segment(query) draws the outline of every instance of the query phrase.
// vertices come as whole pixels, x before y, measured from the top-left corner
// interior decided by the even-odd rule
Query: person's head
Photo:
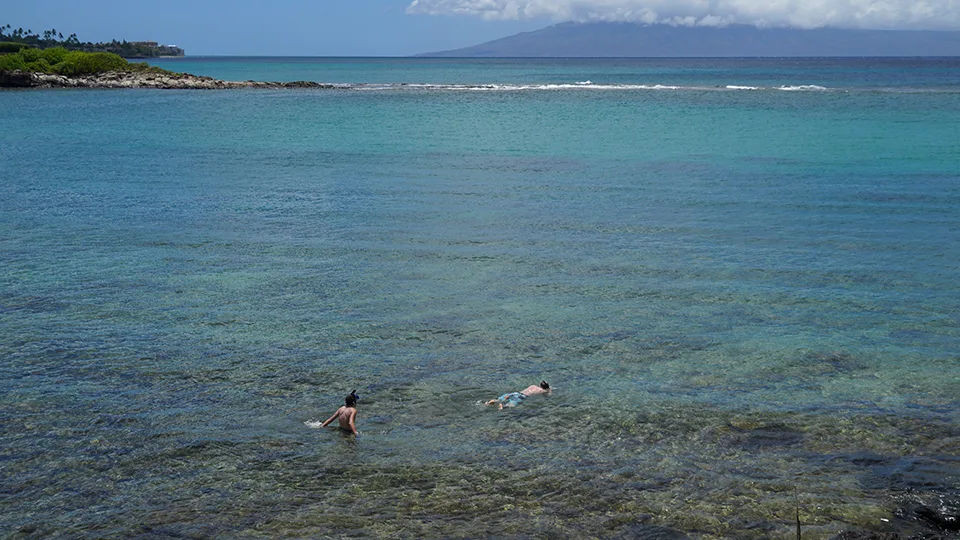
[[[345,397],[345,405],[348,407],[355,407],[356,403],[359,398],[356,394],[356,390],[355,390]]]
[[[550,388],[550,386],[546,381],[542,380],[541,381],[539,385],[542,389],[547,390],[551,389]]]

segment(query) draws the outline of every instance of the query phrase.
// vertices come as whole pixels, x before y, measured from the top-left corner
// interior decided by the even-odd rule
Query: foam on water
[[[727,91],[769,91],[792,92],[869,93],[960,94],[960,89],[932,88],[831,88],[819,85],[795,85],[761,86],[734,84],[706,86],[702,85],[640,84],[627,84],[623,83],[607,84],[585,81],[568,84],[561,83],[549,84],[449,84],[417,83],[324,83],[341,90],[368,91],[417,91],[514,92],[574,90],[595,91],[661,91],[670,90],[688,92]]]
[[[445,91],[498,91],[507,92],[530,91],[581,90],[600,91],[639,91],[662,90],[701,91],[732,90],[757,90],[762,88],[730,85],[724,87],[716,86],[686,86],[655,84],[603,84],[587,81],[568,84],[439,84],[417,83],[375,84],[361,84],[339,85],[338,87],[344,89],[385,91],[390,90],[422,90]]]
[[[785,85],[778,88],[779,90],[786,91],[824,91],[828,88],[818,85]]]

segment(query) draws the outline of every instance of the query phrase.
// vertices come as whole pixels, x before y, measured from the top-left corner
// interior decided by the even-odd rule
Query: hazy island
[[[542,58],[549,57],[644,57],[648,58],[689,57],[809,57],[960,56],[960,32],[923,30],[873,30],[824,27],[808,29],[794,28],[762,28],[748,25],[708,26],[691,27],[665,24],[643,24],[627,22],[566,22],[538,30],[518,34],[460,49],[422,54],[417,56],[479,58],[502,57]]]

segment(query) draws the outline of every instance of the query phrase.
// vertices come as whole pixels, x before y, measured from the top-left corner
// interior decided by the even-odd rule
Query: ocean
[[[841,533],[960,536],[960,58],[736,59],[420,59],[188,57],[153,61],[163,68],[232,80],[315,81],[336,84],[334,89],[156,90],[37,90],[0,92],[0,532],[6,538],[494,538],[793,539],[828,539]],[[319,426],[354,388],[360,396],[357,438]],[[501,411],[482,402],[543,380],[554,390]]]

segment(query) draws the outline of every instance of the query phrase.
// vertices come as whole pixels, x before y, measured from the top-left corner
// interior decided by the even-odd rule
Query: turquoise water
[[[66,90],[0,92],[0,437],[0,529],[12,537],[464,537],[794,538],[798,504],[805,538],[830,538],[845,529],[925,534],[939,529],[907,511],[914,504],[955,509],[960,491],[960,61],[953,59],[748,60],[485,60],[191,58],[157,61],[165,68],[235,80],[313,80],[343,85],[335,90],[128,91]],[[357,439],[317,427],[355,387],[360,395]],[[479,403],[544,378],[554,393],[499,413]]]

